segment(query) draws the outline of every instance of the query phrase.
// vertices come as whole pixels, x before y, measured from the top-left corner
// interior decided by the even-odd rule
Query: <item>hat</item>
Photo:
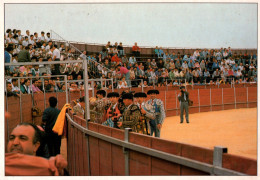
[[[139,93],[135,93],[134,96],[135,98],[142,97],[146,98],[147,97],[146,93],[142,92],[137,92]]]
[[[103,96],[104,98],[106,95],[106,91],[104,90],[98,90],[96,94],[104,95]]]
[[[119,93],[115,92],[110,92],[109,94],[108,92],[107,98],[114,97],[119,97]]]
[[[133,100],[133,94],[131,93],[125,93],[124,95],[123,93],[122,99],[128,99]]]
[[[148,95],[153,94],[159,94],[159,91],[157,90],[149,90],[147,93]]]

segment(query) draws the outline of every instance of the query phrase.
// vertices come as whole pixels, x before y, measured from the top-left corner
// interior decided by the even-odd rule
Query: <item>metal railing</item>
[[[226,148],[218,147],[214,147],[213,161],[213,165],[201,162],[187,158],[175,155],[161,151],[149,148],[129,142],[129,132],[132,130],[129,128],[124,129],[125,133],[124,141],[119,139],[114,138],[109,136],[92,131],[88,129],[88,126],[85,128],[73,121],[67,112],[66,116],[71,125],[79,130],[84,133],[87,138],[92,137],[97,138],[106,142],[122,147],[123,151],[125,155],[125,175],[129,175],[129,162],[128,164],[129,157],[129,153],[125,153],[129,151],[129,150],[137,152],[142,153],[149,156],[154,157],[184,166],[188,167],[208,173],[212,175],[224,175],[239,176],[243,176],[248,175],[243,173],[227,169],[222,167],[222,153],[224,153]],[[89,170],[89,175],[91,175],[90,168],[91,165],[90,162],[89,146],[87,146]]]
[[[91,72],[97,72],[98,70],[98,66],[101,66],[102,68],[106,68],[108,72],[112,72],[112,71],[101,64],[99,62],[95,61],[94,60],[87,57],[87,59],[86,59],[88,62],[88,67],[89,67]],[[69,46],[73,47],[73,49],[75,49],[79,54],[78,56],[84,52],[81,51],[73,45],[68,41],[61,37],[59,34],[52,30],[50,30],[52,38],[54,35],[58,38],[65,42],[69,44]]]

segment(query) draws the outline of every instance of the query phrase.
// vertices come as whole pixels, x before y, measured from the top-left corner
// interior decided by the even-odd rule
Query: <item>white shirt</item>
[[[53,51],[53,57],[52,58],[54,58],[55,55],[56,57],[56,59],[60,59],[60,52],[56,47]],[[53,60],[54,60],[55,59],[53,59]]]
[[[51,40],[51,38],[46,37],[46,42],[52,41]]]
[[[22,43],[23,46],[28,46],[29,42],[29,41],[24,40]]]
[[[45,37],[43,36],[42,35],[39,39],[42,41],[45,41]]]
[[[30,44],[34,45],[35,43],[35,41],[30,39],[29,40],[29,44]]]

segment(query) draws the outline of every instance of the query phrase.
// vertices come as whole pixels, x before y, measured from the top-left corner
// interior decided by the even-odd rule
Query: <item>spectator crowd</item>
[[[88,76],[92,79],[102,79],[105,81],[95,81],[93,87],[99,89],[121,88],[134,87],[145,87],[154,86],[158,87],[167,86],[179,86],[184,83],[194,85],[217,84],[226,84],[257,83],[257,55],[253,53],[250,54],[233,52],[231,48],[209,49],[196,49],[192,54],[182,54],[178,52],[169,53],[161,47],[156,46],[152,55],[146,58],[142,57],[141,50],[136,42],[132,48],[132,55],[125,54],[122,42],[112,45],[109,41],[98,54],[83,51],[80,55],[73,46],[63,43],[58,43],[52,40],[49,32],[46,33],[42,31],[39,36],[37,32],[31,33],[28,29],[23,36],[21,30],[12,29],[7,29],[5,35],[5,63],[15,63],[11,66],[5,66],[5,76],[8,77],[8,86],[12,86],[9,96],[21,93],[35,93],[65,91],[65,86],[63,77],[52,77],[52,75],[67,75],[69,80],[78,80],[67,84],[70,91],[79,91],[83,89],[83,63],[71,63],[51,64],[39,65],[14,65],[18,62],[33,62],[56,61],[79,60],[86,60],[88,64]],[[14,77],[20,77],[20,89],[17,81]],[[34,77],[33,81],[28,77]],[[108,79],[113,79],[113,81],[108,81]]]

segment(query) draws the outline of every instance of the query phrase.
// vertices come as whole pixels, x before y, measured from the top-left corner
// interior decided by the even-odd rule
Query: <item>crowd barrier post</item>
[[[213,166],[222,167],[222,163],[223,153],[227,153],[228,151],[229,150],[225,147],[217,146],[214,147],[213,156]],[[211,175],[215,175],[213,172]]]
[[[248,98],[249,100],[248,95],[248,86],[247,89],[247,108],[249,107],[248,100],[249,102]]]
[[[46,109],[46,93],[45,89],[44,80],[43,81],[43,86],[44,100],[44,109]]]
[[[210,87],[210,111],[212,111],[212,93],[211,95],[212,92]]]
[[[64,75],[65,85],[66,89],[65,87],[66,97],[66,103],[70,102],[69,101],[68,97],[69,99],[68,95],[69,96],[68,90],[68,86],[67,75]]]
[[[95,95],[94,85],[94,81],[91,81],[92,95],[93,98]],[[103,86],[102,84],[102,80],[101,82],[101,90]]]
[[[165,106],[164,104],[165,108],[165,117],[167,113],[166,107],[167,101],[167,97],[166,99],[167,92],[166,94],[167,91],[165,89],[164,93],[165,91],[165,104],[164,102]]]
[[[177,95],[177,91],[175,90],[176,103],[176,115],[178,115],[178,108],[177,104],[178,100]]]
[[[223,89],[222,87],[222,109],[223,111],[224,109],[224,97],[223,96],[224,96],[223,92],[224,94]]]
[[[125,176],[129,176],[129,149],[128,149],[124,147],[123,146],[123,151],[125,159]],[[124,135],[124,140],[127,144],[129,141],[129,132],[133,131],[132,130],[131,128],[125,128]]]
[[[234,88],[234,98],[235,108],[236,110],[236,90],[234,86],[233,90]]]
[[[199,111],[200,113],[200,92],[198,87],[198,99]]]
[[[34,101],[34,94],[32,88],[32,79],[30,79],[30,81],[31,87],[30,85],[32,92],[32,106],[35,106]],[[34,125],[34,117],[32,117],[32,122]],[[45,108],[45,96],[44,98],[44,110]]]
[[[90,120],[89,104],[89,94],[88,85],[89,87],[88,82],[89,82],[88,79],[88,66],[86,61],[84,61],[84,84],[85,100],[85,110],[86,114],[85,112],[86,127],[88,130],[88,120]]]
[[[21,90],[20,92],[19,102],[20,106],[20,120],[22,124],[22,95]],[[18,78],[18,83],[19,91],[20,89],[20,78]]]

